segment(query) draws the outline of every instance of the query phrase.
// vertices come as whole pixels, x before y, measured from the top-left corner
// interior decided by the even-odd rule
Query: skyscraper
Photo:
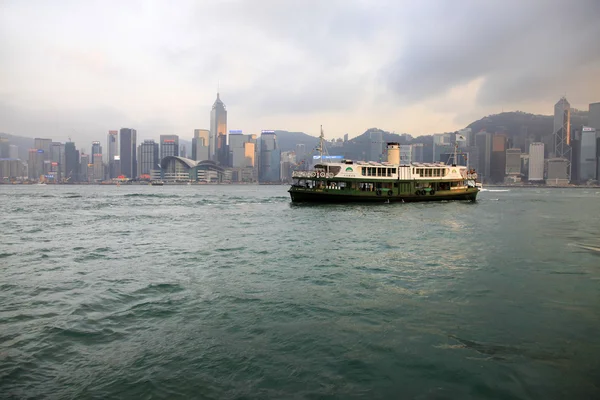
[[[210,134],[208,130],[202,129],[194,129],[194,136],[192,140],[192,159],[196,161],[201,161],[209,159],[209,138]]]
[[[61,182],[65,175],[65,171],[66,167],[65,162],[65,144],[58,142],[52,142],[50,148],[50,159],[53,163],[57,163],[55,171],[56,171],[55,177],[57,182]]]
[[[475,136],[475,145],[478,149],[478,163],[477,170],[478,176],[482,179],[489,179],[491,171],[490,169],[491,163],[492,139],[492,134],[485,131],[479,131]]]
[[[91,152],[92,156],[98,154],[102,154],[102,147],[100,142],[98,141],[93,141],[92,144],[92,150]]]
[[[521,148],[510,148],[506,150],[506,165],[505,174],[508,175],[516,175],[516,176],[520,175],[521,167]]]
[[[136,139],[137,133],[135,129],[125,128],[120,128],[120,152],[121,170],[121,174],[128,178],[133,179],[137,177],[137,167],[136,144]]]
[[[598,152],[597,145],[597,131],[592,127],[583,127],[581,131],[580,150],[579,181],[585,183],[590,180],[594,180],[598,179],[597,172],[597,164],[598,160],[597,156]]]
[[[259,176],[259,182],[280,182],[280,169],[281,153],[279,148],[278,148],[276,135],[274,131],[262,131],[260,139],[260,153]]]
[[[107,138],[108,154],[108,158],[107,163],[108,161],[109,179],[117,178],[118,174],[115,167],[115,156],[118,156],[118,131],[114,130],[109,130]]]
[[[159,145],[153,140],[144,140],[144,142],[139,146],[138,151],[138,171],[140,176],[145,175],[150,175],[152,170],[158,169],[158,164],[160,163],[159,154]]]
[[[562,97],[556,104],[554,110],[554,127],[553,131],[554,147],[554,157],[565,159],[567,162],[567,177],[570,173],[571,151],[570,143],[571,139],[570,110],[570,105],[566,98]]]
[[[412,145],[400,145],[400,164],[403,165],[410,165],[412,161],[412,153],[413,153],[412,149]]]
[[[96,181],[103,181],[104,179],[104,165],[102,155],[101,153],[96,153],[92,155],[93,173],[93,180]]]
[[[224,104],[221,100],[218,92],[217,97],[212,107],[211,113],[209,145],[209,156],[211,160],[218,161],[218,141],[219,135],[225,135],[225,141],[221,144],[226,146],[227,124],[227,112]]]
[[[168,156],[179,156],[179,135],[160,135],[160,160]]]
[[[65,174],[64,178],[69,180],[69,182],[77,181],[80,173],[79,158],[79,152],[76,148],[74,142],[65,142],[65,166],[66,164]]]
[[[588,126],[593,128],[596,129],[596,132],[600,132],[600,102],[596,102],[598,103],[593,103],[589,104],[589,112],[588,116],[589,116]]]
[[[411,162],[416,163],[423,163],[424,161],[424,157],[423,152],[424,148],[423,143],[413,143],[411,146],[411,152],[412,150],[411,158]]]
[[[50,148],[52,141],[52,139],[35,138],[34,141],[34,148],[38,149],[39,150],[43,150],[43,152],[42,152],[44,160],[50,160]]]
[[[529,149],[529,156],[528,179],[530,181],[544,181],[544,144],[540,142],[535,142],[530,144]]]
[[[506,149],[507,137],[503,134],[497,134],[499,133],[493,135],[492,140],[492,148],[490,166],[490,176],[493,182],[503,182],[504,180],[506,168]]]

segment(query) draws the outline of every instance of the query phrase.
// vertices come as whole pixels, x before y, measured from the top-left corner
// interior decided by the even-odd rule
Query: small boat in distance
[[[292,202],[329,203],[370,202],[382,203],[460,200],[475,201],[480,190],[477,186],[477,173],[467,167],[454,164],[432,163],[415,163],[404,165],[400,163],[400,143],[388,143],[387,148],[388,158],[387,162],[367,162],[347,160],[333,163],[323,162],[324,140],[323,131],[321,130],[320,144],[317,148],[321,156],[321,162],[317,162],[312,170],[304,171],[296,171],[292,173],[293,183],[289,190]],[[455,146],[455,161],[457,151]]]
[[[163,186],[164,184],[164,182],[162,181],[151,181],[150,184],[152,186]]]

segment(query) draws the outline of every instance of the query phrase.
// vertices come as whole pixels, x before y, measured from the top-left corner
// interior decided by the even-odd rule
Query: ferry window
[[[381,168],[377,168],[377,176],[382,176],[382,173]]]

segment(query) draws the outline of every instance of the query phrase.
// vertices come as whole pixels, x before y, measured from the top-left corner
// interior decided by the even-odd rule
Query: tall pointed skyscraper
[[[224,104],[221,100],[218,92],[217,97],[212,107],[211,116],[210,127],[209,150],[209,156],[210,160],[217,161],[219,150],[218,146],[219,142],[218,136],[223,136],[220,141],[222,145],[226,145],[227,125],[227,112]]]
[[[554,138],[554,157],[565,160],[565,164],[567,168],[566,175],[570,177],[571,149],[570,143],[571,139],[571,134],[570,130],[571,126],[570,121],[570,105],[566,98],[562,97],[555,105],[554,116],[554,128],[553,132]]]

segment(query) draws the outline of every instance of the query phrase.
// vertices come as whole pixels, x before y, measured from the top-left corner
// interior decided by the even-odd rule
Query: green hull
[[[362,192],[338,190],[315,190],[292,187],[289,191],[293,203],[376,203],[409,202],[450,201],[475,201],[479,190],[476,188],[442,191],[435,192],[433,195],[429,193],[419,195],[406,193],[394,194],[390,195],[386,192],[379,194],[376,192]]]

